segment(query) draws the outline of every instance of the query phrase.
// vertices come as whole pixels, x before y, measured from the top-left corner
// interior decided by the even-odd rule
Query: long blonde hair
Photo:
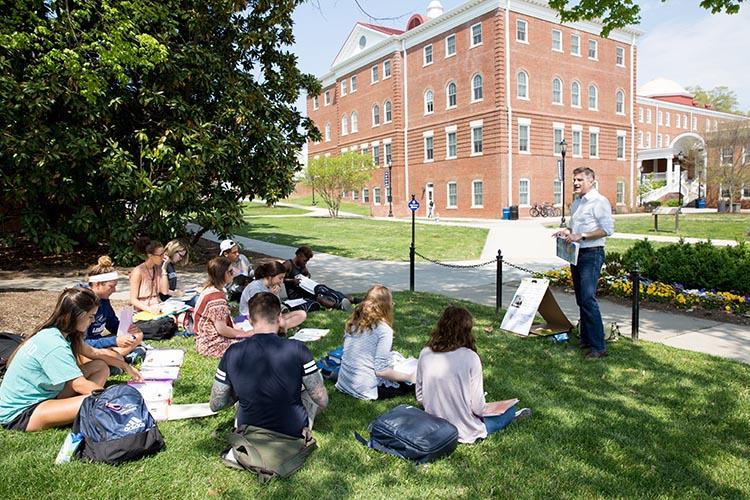
[[[164,248],[165,253],[171,260],[174,255],[179,252],[184,252],[184,257],[176,264],[181,267],[187,265],[189,262],[189,250],[187,246],[181,241],[177,239],[173,239],[166,244]]]
[[[382,321],[386,322],[389,326],[393,326],[393,305],[391,292],[387,287],[378,284],[369,289],[363,301],[357,306],[352,314],[347,320],[345,331],[354,335],[360,334],[365,330],[374,328],[378,323]]]

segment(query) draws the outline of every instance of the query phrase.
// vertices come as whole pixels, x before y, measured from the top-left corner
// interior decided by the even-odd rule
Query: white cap
[[[223,240],[220,244],[220,251],[219,255],[223,255],[226,251],[230,250],[235,246],[237,245],[234,241],[230,239],[225,239],[227,240]]]

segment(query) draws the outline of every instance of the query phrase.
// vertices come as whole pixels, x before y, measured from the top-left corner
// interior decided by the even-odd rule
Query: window
[[[646,134],[646,148],[650,148],[651,146],[651,134],[652,133],[648,132]]]
[[[598,157],[599,134],[598,130],[590,130],[589,135],[589,148],[590,146],[589,155],[590,157],[594,158]]]
[[[355,75],[356,76],[352,76],[350,80],[350,92],[353,93],[357,90],[357,76]]]
[[[560,144],[563,139],[564,129],[563,125],[559,124],[553,124],[553,153],[556,155],[561,155],[561,144]]]
[[[593,60],[597,60],[598,58],[598,42],[595,40],[589,40],[588,45],[588,58]]]
[[[365,203],[369,203],[369,189],[365,187],[366,188],[363,188],[362,196],[363,200]]]
[[[352,200],[354,201],[358,201],[359,195],[358,191],[352,191]]]
[[[560,78],[554,78],[552,82],[552,103],[560,105],[563,104],[562,97],[562,82]]]
[[[380,205],[381,203],[381,191],[380,187],[374,187],[373,190],[373,201],[375,205]]]
[[[618,132],[617,138],[616,155],[617,160],[625,160],[625,134]]]
[[[670,126],[670,114],[669,112],[665,112],[665,124],[666,126]]]
[[[356,111],[351,113],[351,133],[359,132],[358,131],[358,115]]]
[[[324,105],[327,106],[330,104],[330,91],[328,90],[327,89],[324,93]]]
[[[457,186],[456,182],[449,182],[447,185],[447,208],[457,208]]]
[[[449,57],[456,54],[456,38],[455,34],[448,36],[445,40],[445,57]]]
[[[383,78],[385,79],[390,78],[391,74],[391,60],[387,60],[383,62]]]
[[[347,80],[343,80],[340,82],[341,96],[345,96],[347,93]]]
[[[386,166],[392,164],[392,146],[390,142],[384,144],[385,154],[385,162]]]
[[[552,29],[552,50],[554,51],[563,52],[562,39],[562,32],[556,29]]]
[[[728,187],[720,186],[720,197],[724,199],[726,199],[730,198],[730,191]]]
[[[330,123],[326,123],[324,129],[324,138],[325,142],[330,142],[331,140],[331,127]]]
[[[316,110],[319,108],[318,96],[313,96],[312,99],[313,109]]]
[[[431,134],[424,137],[424,157],[425,161],[434,161],[434,138]]]
[[[429,114],[433,113],[434,109],[434,104],[433,93],[431,90],[427,90],[424,95],[424,113]]]
[[[697,130],[697,118],[698,117],[694,116],[692,118],[692,126],[691,130]]]
[[[732,147],[722,147],[720,151],[720,161],[721,165],[731,165],[733,162],[733,152],[734,152]]]
[[[649,124],[653,123],[652,122],[652,111],[651,109],[647,109],[646,112],[646,122]]]
[[[638,145],[639,147],[643,147],[644,144],[643,139],[643,131],[639,131],[638,134]]]
[[[470,46],[473,47],[478,45],[482,43],[482,27],[481,23],[477,23],[471,27],[471,42]]]
[[[558,206],[562,205],[561,199],[562,201],[562,181],[556,178],[553,182],[553,205]]]
[[[598,110],[598,104],[597,87],[592,84],[588,87],[588,110]]]
[[[519,204],[523,206],[529,206],[530,204],[529,199],[530,201],[530,181],[527,179],[519,179]]]
[[[390,123],[392,120],[392,104],[390,100],[386,100],[384,103],[384,123]]]
[[[687,129],[688,125],[687,119],[687,115],[683,113],[682,118],[682,127],[683,129]],[[650,124],[650,119],[649,122]]]
[[[638,107],[639,115],[639,122],[642,123],[643,123],[644,119],[644,112],[643,108]]]
[[[380,164],[380,146],[377,144],[373,144],[372,149],[373,161],[374,165],[379,166]]]
[[[341,135],[348,135],[349,131],[349,122],[348,117],[346,114],[342,117],[341,122]]]
[[[656,134],[656,142],[657,148],[661,148],[662,146],[662,134],[658,133],[660,134]]]
[[[624,67],[624,65],[625,51],[623,47],[616,47],[616,65],[619,66]]]
[[[526,72],[520,71],[517,75],[517,97],[520,99],[524,99],[529,100],[528,87],[528,76]]]
[[[580,48],[580,36],[577,34],[571,34],[571,54],[575,56],[579,56],[581,55]]]
[[[457,133],[455,129],[447,131],[446,136],[446,145],[447,149],[446,154],[446,159],[455,159],[457,156]]]
[[[477,74],[472,79],[472,101],[479,101],[483,99],[483,79],[481,75]]]
[[[379,68],[376,64],[376,66],[372,66],[371,71],[371,83],[375,83],[379,81]]]
[[[433,60],[433,46],[430,44],[425,46],[423,50],[424,54],[423,64],[424,66],[432,64]]]
[[[530,121],[526,120],[519,120],[518,129],[518,142],[519,152],[524,153],[529,153],[530,151],[529,137],[530,125]]]
[[[472,208],[483,208],[483,181],[479,180],[474,180],[472,183]]]
[[[618,181],[616,185],[616,203],[621,205],[625,203],[625,182],[623,181]]]
[[[750,186],[744,185],[743,186],[741,192],[741,197],[744,198],[750,198]]]
[[[670,145],[670,135],[666,133],[664,143],[666,147]]]
[[[527,32],[528,28],[528,23],[524,20],[518,19],[516,25],[517,23],[516,32],[516,41],[524,43],[529,43],[527,38],[528,34]]]
[[[663,115],[661,110],[657,110],[657,121],[658,125],[663,125]]]
[[[625,103],[624,100],[624,92],[620,90],[619,89],[616,93],[616,113],[622,115],[626,114],[625,113],[624,108]]]
[[[572,132],[572,155],[575,157],[582,157],[582,129],[574,129]]]
[[[447,108],[451,108],[456,107],[457,103],[457,87],[455,82],[450,82],[447,87],[447,92],[446,90],[447,98]]]
[[[378,126],[380,123],[380,109],[377,103],[372,106],[372,126]]]
[[[580,100],[580,82],[574,81],[571,85],[571,105],[574,107],[581,107]]]
[[[360,153],[365,155],[369,154],[369,149],[366,144],[360,148]],[[354,147],[351,148],[354,149]]]
[[[483,153],[483,128],[482,124],[477,126],[472,126],[471,130],[472,132],[472,155],[478,155]]]

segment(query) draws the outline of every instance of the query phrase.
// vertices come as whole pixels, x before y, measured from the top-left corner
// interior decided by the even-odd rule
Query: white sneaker
[[[349,312],[352,308],[352,304],[351,303],[348,299],[344,298],[341,302],[340,306],[341,310]]]
[[[529,408],[523,408],[520,410],[516,411],[514,418],[514,421],[521,420],[522,420],[531,416],[533,411]]]

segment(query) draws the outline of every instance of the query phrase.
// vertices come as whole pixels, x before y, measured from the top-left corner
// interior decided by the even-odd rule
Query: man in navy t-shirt
[[[303,428],[310,427],[317,411],[324,409],[328,403],[328,395],[312,354],[302,342],[278,337],[279,325],[282,320],[279,298],[271,293],[264,292],[256,295],[249,301],[249,316],[255,331],[254,335],[229,347],[219,363],[211,393],[210,407],[213,412],[223,409],[239,401],[236,418],[236,426],[252,425],[296,437],[301,436]]]

